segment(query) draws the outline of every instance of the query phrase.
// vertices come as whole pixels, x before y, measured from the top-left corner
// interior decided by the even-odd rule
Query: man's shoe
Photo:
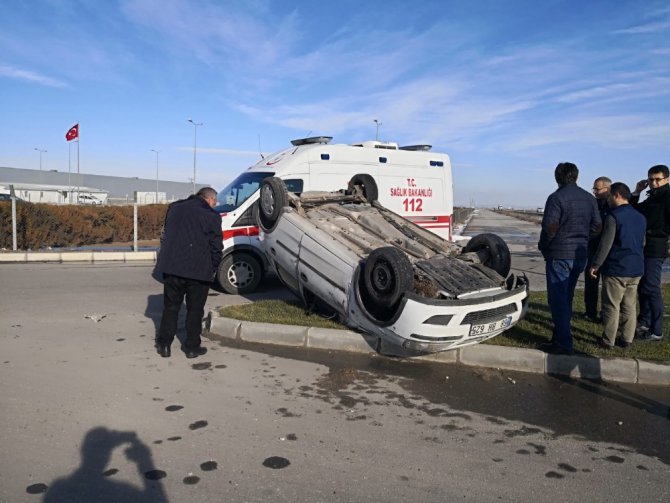
[[[649,327],[639,324],[637,324],[635,331],[635,338],[639,338],[644,336],[648,331],[649,333]]]
[[[642,335],[638,337],[636,337],[637,340],[642,341],[653,341],[658,342],[663,340],[663,336],[654,334],[652,332],[648,331]]]
[[[171,355],[171,350],[169,345],[162,344],[158,343],[156,343],[156,348],[159,355],[165,358],[170,357]]]
[[[574,353],[573,349],[568,349],[564,348],[553,342],[549,342],[540,344],[540,349],[550,354],[559,355],[573,355]]]
[[[609,344],[605,339],[601,338],[597,340],[597,346],[601,348],[601,349],[610,350],[614,348],[614,346]]]
[[[207,348],[203,347],[204,346],[199,346],[199,347],[191,349],[185,349],[185,353],[186,357],[190,359],[195,358],[199,356],[201,356],[207,353]]]
[[[632,346],[632,342],[628,342],[621,339],[618,339],[617,341],[617,345],[623,349],[627,349],[631,347]]]

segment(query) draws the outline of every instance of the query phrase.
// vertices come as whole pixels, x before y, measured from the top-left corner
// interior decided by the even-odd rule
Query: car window
[[[300,195],[303,191],[303,179],[285,179],[284,182],[286,186],[288,191]]]
[[[263,179],[275,175],[271,172],[245,172],[239,176],[226,187],[220,191],[217,197],[218,204],[213,210],[222,213],[233,211],[243,204],[250,196],[258,190]]]

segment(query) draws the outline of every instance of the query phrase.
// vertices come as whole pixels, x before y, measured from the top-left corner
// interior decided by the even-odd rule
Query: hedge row
[[[50,247],[67,247],[102,244],[116,242],[129,242],[133,240],[133,206],[77,206],[67,205],[61,206],[46,204],[19,202],[17,206],[17,247],[22,250],[39,249]],[[158,205],[144,205],[138,207],[138,240],[159,239],[168,205]],[[12,242],[11,201],[0,201],[0,248],[11,249]],[[462,223],[472,212],[472,208],[454,208],[454,216],[456,223]]]
[[[21,250],[91,245],[118,242],[129,242],[133,240],[133,206],[80,206],[39,204],[20,202],[16,206],[17,246]],[[147,205],[138,207],[138,240],[150,240],[159,238],[167,209],[167,205]],[[0,204],[0,248],[12,249],[12,233],[11,202],[3,200]]]

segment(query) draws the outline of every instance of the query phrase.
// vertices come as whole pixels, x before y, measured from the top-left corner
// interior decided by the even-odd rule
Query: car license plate
[[[508,316],[502,320],[495,322],[483,324],[473,325],[471,326],[469,334],[471,336],[477,336],[485,334],[506,328],[511,325],[512,317]]]

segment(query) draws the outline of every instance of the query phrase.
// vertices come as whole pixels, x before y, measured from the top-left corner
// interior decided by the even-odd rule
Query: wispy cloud
[[[560,120],[555,120],[550,124],[546,124],[542,127],[518,133],[515,138],[509,137],[498,146],[503,149],[520,151],[553,145],[568,144],[577,145],[581,144],[596,145],[610,149],[617,149],[638,148],[643,145],[654,146],[661,146],[670,136],[670,124],[649,122],[649,118],[641,115],[602,115]]]
[[[200,154],[201,153],[217,155],[223,155],[239,157],[247,157],[254,156],[258,157],[259,153],[258,151],[242,150],[219,148],[197,147],[197,153]],[[178,151],[184,151],[193,152],[193,146],[187,147],[183,146],[175,148]]]
[[[613,33],[618,34],[628,34],[632,35],[641,34],[646,34],[660,32],[670,29],[670,20],[652,22],[614,31]]]
[[[28,82],[44,86],[60,88],[67,87],[66,83],[61,81],[41,74],[37,72],[17,68],[12,66],[4,65],[0,65],[0,75],[9,78]]]

